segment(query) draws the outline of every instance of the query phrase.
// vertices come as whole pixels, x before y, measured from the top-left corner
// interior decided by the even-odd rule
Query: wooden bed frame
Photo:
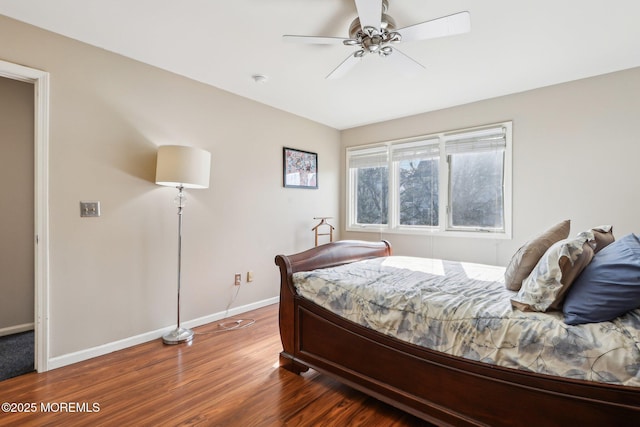
[[[640,388],[611,385],[538,374],[496,366],[444,354],[398,340],[346,320],[297,295],[292,282],[292,273],[334,266],[374,257],[391,256],[391,248],[388,242],[340,241],[329,243],[291,256],[279,255],[274,259],[281,273],[281,286],[279,320],[283,350],[280,354],[280,366],[299,374],[311,368],[436,425],[541,426],[559,425],[602,426],[630,425],[640,420]]]

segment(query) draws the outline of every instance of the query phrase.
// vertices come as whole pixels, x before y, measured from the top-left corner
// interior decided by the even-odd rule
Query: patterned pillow
[[[505,284],[508,290],[518,291],[521,287],[523,280],[529,275],[545,252],[555,243],[568,237],[570,228],[570,220],[566,220],[547,230],[539,236],[519,248],[510,261],[505,271]]]
[[[541,258],[532,272],[524,281],[518,295],[511,300],[513,306],[524,311],[545,311],[560,308],[565,295],[572,283],[593,258],[594,252],[589,242],[595,240],[593,231],[581,232],[576,238],[562,240],[552,245]]]

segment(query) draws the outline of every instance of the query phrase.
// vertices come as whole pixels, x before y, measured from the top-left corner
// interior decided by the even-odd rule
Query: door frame
[[[34,84],[34,166],[35,175],[34,188],[34,255],[35,289],[34,314],[35,356],[34,364],[37,372],[44,372],[48,370],[49,352],[49,206],[48,201],[49,165],[49,73],[28,67],[0,60],[0,77],[4,77]]]

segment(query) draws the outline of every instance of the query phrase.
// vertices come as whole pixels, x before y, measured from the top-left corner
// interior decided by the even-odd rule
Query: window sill
[[[452,230],[447,230],[428,228],[393,228],[370,226],[351,226],[346,228],[346,231],[351,232],[373,233],[386,234],[393,234],[425,236],[451,237],[466,238],[493,239],[499,239],[504,240],[511,239],[511,232],[474,231]]]

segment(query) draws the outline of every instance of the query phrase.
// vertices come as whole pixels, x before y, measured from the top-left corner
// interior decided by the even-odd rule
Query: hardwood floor
[[[97,425],[175,426],[179,425],[230,426],[424,426],[423,421],[312,371],[299,376],[278,367],[278,354],[282,349],[279,338],[277,315],[278,305],[273,305],[241,315],[243,319],[254,319],[256,323],[243,329],[221,332],[218,323],[195,328],[196,336],[191,345],[168,346],[157,340],[48,372],[28,374],[0,382],[0,402],[14,402],[10,409],[24,411],[19,413],[0,411],[0,425],[74,426]]]

